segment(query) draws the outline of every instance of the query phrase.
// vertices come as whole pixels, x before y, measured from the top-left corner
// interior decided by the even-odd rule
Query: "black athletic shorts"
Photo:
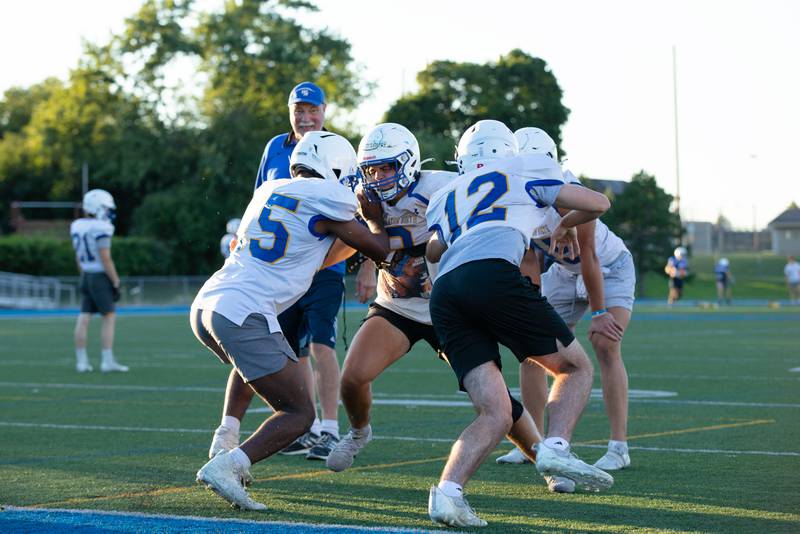
[[[409,349],[421,339],[425,339],[430,346],[438,353],[441,351],[441,346],[432,325],[421,323],[405,317],[374,302],[370,304],[366,317],[362,320],[362,324],[373,317],[382,317],[399,330],[406,336],[409,342]]]
[[[522,276],[517,266],[501,259],[488,259],[466,263],[436,279],[431,296],[430,309],[434,327],[445,354],[463,390],[463,378],[471,370],[491,360],[502,370],[498,343],[508,347],[520,362],[531,356],[542,356],[557,353],[556,339],[567,347],[575,338],[563,320],[528,278]]]
[[[670,282],[669,287],[672,288],[679,290],[682,290],[684,284],[684,280],[680,278],[670,278]]]
[[[81,313],[99,313],[104,315],[115,311],[115,307],[113,299],[113,287],[111,281],[104,271],[99,273],[82,273],[80,277],[81,309]]]

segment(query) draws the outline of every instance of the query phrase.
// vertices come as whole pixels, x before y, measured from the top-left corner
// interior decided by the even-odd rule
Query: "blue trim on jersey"
[[[440,225],[438,224],[434,224],[427,229],[430,231],[435,231],[437,234],[439,240],[444,243],[445,241],[442,229]]]
[[[419,181],[414,181],[411,185],[408,190],[407,195],[412,198],[416,198],[422,202],[427,206],[430,200],[419,194],[414,193],[414,189],[419,185]]]
[[[275,206],[283,208],[289,211],[294,212],[297,210],[299,202],[297,199],[273,193],[269,198],[267,202],[267,206],[271,207]]]
[[[332,220],[322,215],[313,215],[309,220],[308,227],[309,232],[314,236],[318,238],[320,241],[326,238],[329,234],[322,234],[315,231],[314,229],[315,223],[322,220],[326,221],[330,221]],[[334,267],[333,265],[328,268]]]
[[[98,240],[104,238],[109,238],[112,236],[108,234],[102,234],[95,237],[95,240]]]
[[[525,184],[525,189],[530,197],[536,204],[537,208],[543,208],[548,206],[548,204],[544,203],[539,199],[532,193],[532,188],[540,186],[562,186],[565,184],[562,181],[553,179],[541,179],[537,180],[533,180],[529,181]]]

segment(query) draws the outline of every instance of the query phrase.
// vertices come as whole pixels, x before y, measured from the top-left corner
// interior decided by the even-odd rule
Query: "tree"
[[[632,179],[623,192],[612,200],[612,207],[602,219],[625,242],[632,254],[635,262],[638,294],[644,297],[644,274],[650,271],[661,273],[666,260],[671,254],[675,236],[681,236],[681,225],[679,215],[669,210],[673,197],[658,186],[654,177],[640,170]]]
[[[545,61],[516,49],[492,63],[482,64],[435,61],[417,75],[418,92],[402,97],[387,112],[384,120],[403,124],[417,135],[423,151],[422,157],[432,156],[441,161],[452,159],[453,146],[467,127],[481,119],[491,118],[502,121],[513,130],[527,126],[537,126],[548,132],[559,145],[561,137],[560,127],[566,122],[569,111],[561,102],[562,91]]]

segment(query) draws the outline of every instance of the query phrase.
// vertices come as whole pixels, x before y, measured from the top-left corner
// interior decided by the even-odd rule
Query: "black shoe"
[[[330,433],[323,431],[320,438],[316,442],[314,446],[310,449],[306,457],[308,459],[326,460],[331,451],[335,448],[339,441],[339,438]]]
[[[282,450],[279,454],[288,455],[294,455],[307,454],[310,450],[321,437],[309,431],[299,437],[293,442]]]

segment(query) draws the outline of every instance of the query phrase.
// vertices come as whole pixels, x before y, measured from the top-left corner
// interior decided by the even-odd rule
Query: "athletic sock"
[[[316,417],[310,429],[310,432],[318,437],[321,433],[322,427],[321,421],[317,418]]]
[[[371,426],[369,424],[362,428],[355,428],[351,427],[351,431],[354,439],[362,439],[366,437],[371,431]]]
[[[84,348],[80,349],[76,349],[76,358],[78,363],[88,363],[88,357],[87,350]]]
[[[628,453],[628,446],[627,441],[622,441],[610,440],[608,443],[608,450],[620,453]]]
[[[113,350],[111,349],[104,349],[101,351],[102,361],[108,363],[109,363],[114,361]]]
[[[550,437],[545,439],[543,443],[548,447],[559,450],[569,450],[569,442],[565,438],[559,437]]]
[[[339,427],[338,420],[334,419],[323,419],[321,422],[321,431],[331,434],[338,439],[339,437]]]
[[[251,461],[247,455],[240,447],[236,447],[236,448],[230,451],[231,456],[235,463],[244,469],[249,469],[252,465]]]
[[[238,433],[240,429],[240,420],[235,417],[224,415],[221,421],[221,425],[227,428],[235,433]]]
[[[449,497],[463,497],[463,489],[461,485],[451,481],[447,480],[439,482],[438,487],[442,492]]]

